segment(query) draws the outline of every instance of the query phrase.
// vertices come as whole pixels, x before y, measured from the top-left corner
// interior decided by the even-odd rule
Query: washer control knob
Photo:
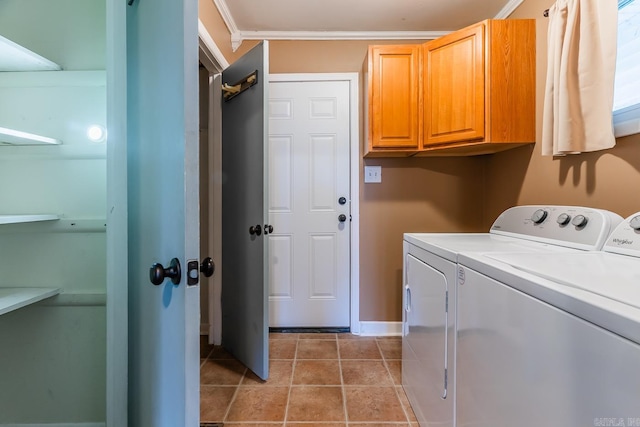
[[[630,227],[635,230],[640,230],[640,215],[637,215],[632,218],[631,219],[629,222]]]
[[[546,211],[542,209],[539,209],[535,211],[531,217],[531,219],[534,223],[535,224],[539,224],[543,222],[547,217],[548,215],[547,211]]]
[[[569,214],[563,213],[559,215],[557,219],[557,223],[562,226],[569,224],[571,217]]]
[[[588,218],[586,216],[582,215],[576,215],[571,222],[572,224],[573,225],[579,228],[581,228],[585,226],[588,222]]]

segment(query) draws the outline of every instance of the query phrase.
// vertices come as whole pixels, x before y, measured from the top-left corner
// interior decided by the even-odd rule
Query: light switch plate
[[[381,170],[381,166],[364,166],[364,183],[381,183],[382,181]]]

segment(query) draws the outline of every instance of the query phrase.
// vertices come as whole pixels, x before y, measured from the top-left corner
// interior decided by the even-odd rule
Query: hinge
[[[444,386],[445,390],[447,389],[448,385],[448,369],[445,368],[444,375]]]
[[[448,291],[446,291],[445,296],[445,312],[448,313]]]

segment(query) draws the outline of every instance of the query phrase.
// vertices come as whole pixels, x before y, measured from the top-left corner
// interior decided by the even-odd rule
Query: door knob
[[[266,234],[264,235],[273,233],[273,226],[268,224],[265,224],[264,227],[264,232]]]
[[[168,268],[164,268],[162,264],[158,263],[154,263],[150,269],[150,281],[155,285],[159,285],[163,283],[166,278],[170,278],[173,284],[179,284],[181,279],[181,269],[179,260],[177,258],[173,258],[170,263]]]
[[[249,231],[250,235],[255,235],[260,236],[262,233],[262,228],[260,224],[257,224],[259,225],[249,227]]]
[[[210,277],[214,274],[215,270],[215,264],[212,259],[211,257],[206,257],[206,258],[202,260],[199,271],[206,277]]]
[[[338,217],[339,222],[345,222],[347,218],[345,214],[340,214]]]
[[[345,197],[340,197],[338,201],[339,204],[341,205],[345,205],[347,201]]]

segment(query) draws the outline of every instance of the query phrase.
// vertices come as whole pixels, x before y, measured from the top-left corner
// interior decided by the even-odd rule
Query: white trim
[[[230,33],[235,33],[239,31],[239,30],[230,12],[225,0],[213,0],[213,1]]]
[[[389,322],[367,321],[361,321],[360,324],[360,336],[402,336],[402,322]]]
[[[107,123],[108,141],[106,145],[107,214],[106,247],[106,323],[107,327],[106,346],[106,416],[108,427],[126,427],[128,415],[128,259],[127,174],[127,6],[126,2],[114,0],[106,0],[106,63]]]
[[[524,0],[510,0],[498,13],[495,17],[495,19],[504,19],[509,17],[515,10],[518,7],[522,4]]]
[[[359,127],[359,98],[358,94],[359,86],[359,73],[298,73],[294,74],[269,74],[270,82],[292,81],[299,82],[304,81],[308,82],[319,81],[348,81],[350,88],[350,137],[351,141],[350,150],[350,181],[351,203],[350,268],[350,328],[352,334],[359,334],[361,326],[359,318],[359,191],[360,150]]]
[[[2,424],[2,427],[105,427],[105,423],[39,423],[37,424]]]
[[[225,69],[230,65],[229,63],[213,39],[205,26],[199,18],[198,20],[198,32],[200,49],[211,62],[211,66],[215,68],[214,70],[209,69],[210,72],[220,72]]]
[[[351,119],[351,142],[350,165],[351,195],[351,269],[351,312],[350,329],[353,334],[360,334],[361,331],[359,317],[360,306],[359,301],[360,292],[359,257],[360,240],[359,235],[360,226],[359,217],[360,177],[360,165],[361,159],[360,152],[361,140],[360,142],[359,79],[359,73],[349,73],[350,89]]]
[[[432,40],[448,34],[451,31],[260,31],[240,30],[235,22],[225,0],[213,0],[213,1],[230,33],[232,49],[235,53],[244,40],[415,40]],[[517,7],[521,5],[524,0],[510,0],[498,13],[494,18],[501,19],[509,17]]]
[[[230,33],[231,37],[232,50],[235,52],[239,47],[242,43],[243,39],[239,36],[240,32],[230,12],[225,0],[213,0],[213,1]]]
[[[392,40],[435,39],[450,33],[450,31],[238,31],[237,34],[242,40],[349,40]]]
[[[630,135],[640,133],[640,104],[636,104],[625,108],[623,108],[613,112],[613,119],[614,133],[616,138]]]
[[[208,210],[212,220],[208,238],[210,254],[201,254],[201,259],[205,256],[211,256],[214,261],[215,271],[211,280],[202,281],[209,286],[208,315],[207,323],[201,323],[201,335],[208,335],[208,343],[220,345],[222,332],[221,325],[221,263],[216,261],[221,261],[221,209],[221,180],[215,177],[221,173],[221,141],[222,137],[221,122],[221,104],[215,100],[221,100],[221,72],[230,65],[215,43],[204,26],[199,19],[200,53],[206,56],[210,63],[204,64],[209,72],[208,83],[209,87],[208,96],[209,112],[207,121],[209,177],[210,181],[208,199]]]

